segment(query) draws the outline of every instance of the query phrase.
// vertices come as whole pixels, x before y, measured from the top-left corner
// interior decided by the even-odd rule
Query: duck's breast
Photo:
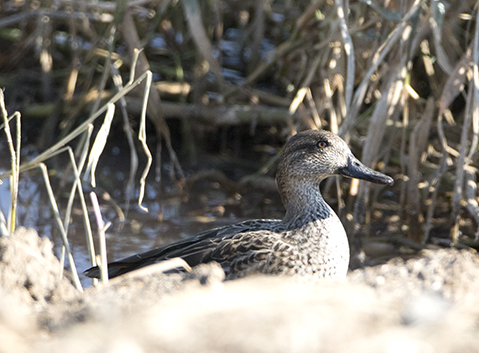
[[[282,263],[282,268],[281,272],[286,275],[297,275],[315,279],[341,279],[345,277],[348,271],[350,255],[348,239],[343,226],[338,217],[333,212],[330,217],[324,219],[312,221],[299,228],[286,232],[282,238],[285,250],[280,253],[273,253],[271,263]],[[277,258],[280,255],[281,259]]]

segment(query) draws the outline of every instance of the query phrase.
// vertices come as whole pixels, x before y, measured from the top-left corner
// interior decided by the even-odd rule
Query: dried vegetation
[[[147,111],[147,115],[167,149],[170,177],[182,186],[186,180],[176,153],[192,157],[209,142],[205,131],[233,133],[240,137],[234,148],[252,148],[242,144],[241,135],[279,135],[283,140],[287,135],[306,128],[325,128],[338,133],[348,141],[363,162],[393,176],[397,184],[390,190],[355,181],[347,189],[327,184],[327,194],[340,196],[339,208],[352,236],[376,233],[378,220],[388,237],[379,240],[393,241],[417,250],[430,242],[477,246],[477,226],[479,219],[476,190],[476,170],[479,123],[479,15],[476,1],[393,1],[325,0],[303,1],[168,0],[102,1],[11,1],[0,4],[0,85],[4,87],[8,111],[21,111],[25,125],[31,119],[42,119],[38,142],[44,148],[54,145],[58,132],[60,139],[68,136],[104,103],[122,89],[119,77],[129,77],[134,48],[143,48],[135,68],[137,78],[149,69],[154,73]],[[118,98],[117,105],[124,118],[125,130],[132,131],[127,114],[139,116],[141,101],[138,94]],[[183,144],[174,149],[171,135],[182,135]],[[168,129],[174,121],[177,132]]]

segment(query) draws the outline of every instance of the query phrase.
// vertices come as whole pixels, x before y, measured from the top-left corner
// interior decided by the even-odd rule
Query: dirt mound
[[[1,352],[92,352],[103,351],[164,352],[365,352],[406,351],[427,352],[476,351],[479,344],[479,300],[475,298],[479,284],[479,262],[476,254],[452,249],[429,251],[414,259],[394,259],[384,265],[352,271],[345,282],[325,282],[317,284],[299,283],[286,278],[257,276],[223,283],[224,274],[217,263],[196,267],[191,273],[167,275],[149,270],[134,272],[79,294],[68,281],[59,279],[59,262],[52,254],[50,241],[37,237],[36,232],[20,229],[12,238],[0,239],[0,299],[0,330]]]
[[[12,237],[0,238],[0,281],[1,289],[17,298],[21,302],[36,309],[41,309],[44,305],[64,300],[77,295],[76,291],[72,284],[66,278],[60,278],[61,268],[59,261],[52,252],[53,244],[48,238],[40,238],[34,230],[22,228],[19,228]]]
[[[424,293],[436,294],[455,302],[462,301],[479,291],[479,256],[474,252],[466,250],[460,250],[450,249],[424,250],[413,258],[405,259],[398,257],[392,259],[386,264],[358,269],[349,273],[348,280],[353,283],[362,283],[374,287],[377,293],[390,298],[403,298]]]

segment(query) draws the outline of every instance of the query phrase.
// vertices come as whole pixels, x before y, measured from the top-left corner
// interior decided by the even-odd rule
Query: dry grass
[[[82,121],[83,111],[97,112],[101,101],[113,96],[117,90],[109,81],[129,72],[134,48],[145,47],[139,58],[136,76],[151,68],[163,82],[151,90],[147,114],[168,150],[171,178],[184,186],[184,175],[173,147],[167,119],[181,119],[182,153],[194,156],[197,149],[209,142],[196,134],[203,129],[250,126],[252,134],[262,132],[255,127],[274,126],[282,138],[304,128],[324,128],[337,132],[348,141],[365,164],[393,175],[397,184],[387,196],[365,183],[352,183],[348,191],[341,194],[344,202],[341,210],[352,237],[362,235],[379,216],[384,225],[418,243],[436,241],[435,228],[450,230],[449,239],[454,244],[461,242],[476,246],[475,230],[462,224],[479,219],[475,183],[479,121],[479,25],[476,2],[465,0],[451,4],[438,1],[279,1],[186,0],[172,1],[138,0],[114,3],[57,1],[49,8],[41,2],[6,2],[1,10],[0,29],[4,50],[0,58],[0,84],[6,88],[7,103],[27,117],[35,116],[44,119],[40,142],[45,148],[54,144],[52,129],[58,129],[62,137],[69,136]],[[126,131],[132,130],[125,114],[139,112],[135,97],[120,101]],[[135,147],[130,135],[131,165],[135,164]],[[33,67],[26,76],[24,70]]]

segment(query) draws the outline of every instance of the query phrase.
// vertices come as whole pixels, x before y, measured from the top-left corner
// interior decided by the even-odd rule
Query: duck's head
[[[330,176],[337,175],[360,179],[379,184],[393,184],[393,178],[373,170],[365,166],[354,156],[344,140],[334,133],[322,130],[307,130],[299,133],[291,137],[286,144],[279,164],[276,178],[279,190],[283,198],[286,208],[289,199],[295,196],[292,193],[302,192],[300,193],[308,192],[309,187],[313,186],[318,187],[321,181]]]

